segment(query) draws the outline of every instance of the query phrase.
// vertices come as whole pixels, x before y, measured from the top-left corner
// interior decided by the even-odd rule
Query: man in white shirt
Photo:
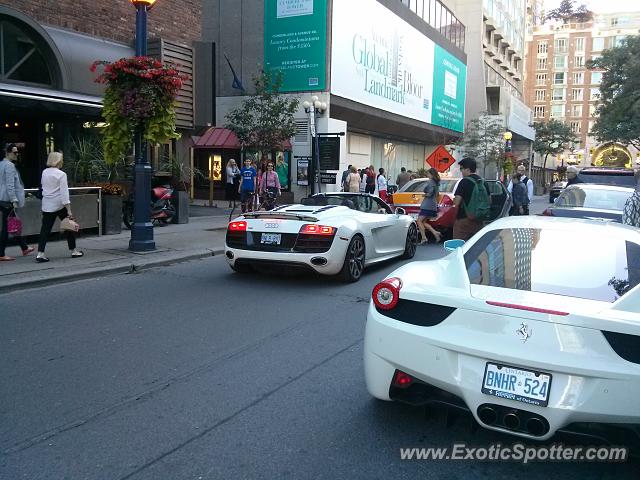
[[[521,176],[521,182],[526,186],[529,203],[523,208],[523,215],[529,215],[529,205],[533,199],[534,191],[534,186],[532,180],[526,176],[526,169],[524,165],[520,165],[517,167],[517,171]],[[510,181],[507,188],[511,195],[513,187],[513,183],[514,182]]]

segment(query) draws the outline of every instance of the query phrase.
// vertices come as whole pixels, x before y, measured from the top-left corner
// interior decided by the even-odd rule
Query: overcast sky
[[[640,11],[640,0],[576,0],[575,5],[578,6],[582,4],[586,4],[588,8],[596,13],[605,13],[627,11]],[[544,0],[545,9],[547,12],[552,9],[558,7],[562,0]]]

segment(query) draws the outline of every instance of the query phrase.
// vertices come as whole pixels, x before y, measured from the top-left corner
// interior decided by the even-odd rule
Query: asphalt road
[[[362,342],[367,304],[373,285],[402,263],[392,262],[368,271],[359,283],[346,285],[325,278],[309,276],[285,277],[232,274],[222,256],[126,275],[112,276],[0,296],[2,317],[0,335],[0,479],[139,479],[225,479],[229,478],[302,479],[522,479],[547,477],[585,480],[637,478],[638,464],[540,463],[533,464],[457,461],[401,461],[400,447],[450,447],[456,442],[485,447],[494,441],[509,447],[515,438],[481,429],[474,432],[469,416],[449,419],[445,413],[372,400],[365,389],[362,368]],[[418,260],[442,255],[441,246],[419,247]]]

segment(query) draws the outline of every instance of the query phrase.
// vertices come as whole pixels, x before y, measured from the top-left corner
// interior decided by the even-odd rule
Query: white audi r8
[[[367,388],[374,397],[422,405],[438,402],[469,410],[482,427],[542,441],[561,431],[597,435],[616,433],[615,442],[640,442],[640,230],[632,227],[589,220],[520,216],[501,219],[486,227],[465,244],[438,260],[406,263],[374,288],[368,314],[364,346],[364,365]]]
[[[273,210],[246,213],[230,222],[227,229],[225,248],[225,255],[231,268],[238,272],[244,272],[257,268],[269,268],[278,267],[307,269],[325,275],[339,275],[344,281],[353,282],[358,280],[366,266],[396,257],[410,258],[414,256],[418,239],[418,231],[414,220],[401,209],[394,211],[378,197],[367,194],[349,193],[323,193],[304,199],[303,204],[288,205],[277,207]]]

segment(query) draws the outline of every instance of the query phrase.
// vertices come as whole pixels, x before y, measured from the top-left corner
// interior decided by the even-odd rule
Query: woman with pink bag
[[[25,206],[25,195],[24,186],[17,170],[14,164],[18,158],[18,147],[14,144],[8,144],[5,149],[5,154],[4,158],[0,163],[0,214],[2,218],[0,237],[0,261],[11,261],[16,259],[10,256],[6,256],[5,251],[8,241],[8,236],[10,232],[21,248],[23,257],[35,251],[33,247],[29,247],[21,235],[21,223],[15,211],[16,208]]]

